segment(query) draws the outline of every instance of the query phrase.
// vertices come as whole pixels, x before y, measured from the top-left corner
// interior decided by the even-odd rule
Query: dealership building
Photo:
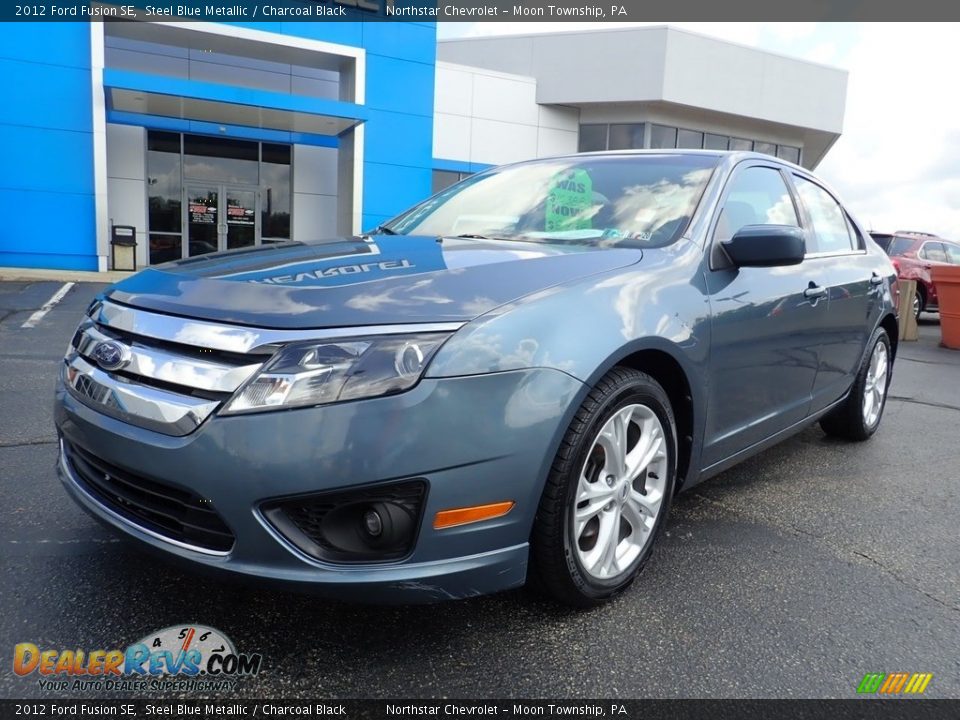
[[[210,252],[289,240],[310,240],[369,229],[460,178],[496,164],[581,151],[634,148],[754,149],[815,168],[841,133],[848,77],[844,71],[665,27],[632,28],[438,41],[435,23],[395,22],[192,23],[186,22],[3,23],[0,27],[0,68],[8,79],[0,119],[7,146],[0,182],[0,202],[6,223],[0,233],[0,266],[101,270],[111,268],[113,243],[133,240],[137,267]]]

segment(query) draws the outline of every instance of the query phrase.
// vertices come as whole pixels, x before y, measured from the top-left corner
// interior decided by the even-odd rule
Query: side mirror
[[[806,250],[804,231],[797,227],[782,225],[747,225],[738,230],[731,239],[720,242],[721,246],[732,262],[738,267],[767,267],[796,265],[803,261]]]

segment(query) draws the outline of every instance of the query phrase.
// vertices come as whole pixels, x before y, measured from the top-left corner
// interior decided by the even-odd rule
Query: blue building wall
[[[0,155],[0,265],[88,270],[97,270],[95,227],[92,103],[90,68],[90,32],[86,23],[0,23],[0,77],[4,77],[4,98],[0,106],[0,136],[4,141],[4,152]]]
[[[436,23],[389,22],[345,23],[293,22],[289,23],[244,23],[248,27],[358,47],[366,49],[366,105],[368,112],[365,129],[363,228],[371,228],[431,194],[434,86],[436,54]]]
[[[7,79],[5,101],[0,107],[0,128],[7,145],[0,161],[0,209],[5,225],[0,228],[0,265],[97,270],[95,223],[92,105],[89,26],[84,23],[32,23],[0,24],[0,70]],[[294,22],[290,23],[238,23],[252,28],[366,49],[365,136],[362,203],[364,228],[372,227],[431,194],[434,80],[436,53],[435,23],[349,22]],[[189,130],[195,122],[111,113],[108,121]],[[251,128],[234,128],[238,136],[278,141],[278,133]],[[329,144],[331,138],[289,137],[294,142]]]

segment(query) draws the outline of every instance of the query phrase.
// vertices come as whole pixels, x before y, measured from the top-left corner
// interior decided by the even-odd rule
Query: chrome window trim
[[[74,491],[81,493],[85,500],[96,505],[98,510],[109,516],[111,520],[123,526],[144,534],[159,541],[184,549],[210,556],[219,557],[225,557],[231,554],[232,550],[221,551],[208,549],[173,539],[134,522],[118,513],[87,491],[67,459],[64,447],[64,441],[61,437],[59,441],[59,465],[65,480],[69,480]]]
[[[72,353],[66,358],[62,373],[64,383],[70,393],[79,401],[99,412],[129,423],[171,436],[183,436],[189,434],[202,424],[220,404],[220,400],[211,400],[174,393],[149,386],[138,384],[110,375],[89,363],[77,353]]]
[[[75,349],[82,355],[89,358],[97,344],[108,341],[116,342],[129,349],[129,361],[123,368],[125,372],[189,388],[195,388],[213,392],[232,393],[262,366],[261,362],[239,365],[233,365],[175,354],[161,349],[149,347],[137,342],[129,343],[121,341],[103,333],[91,321],[85,321],[79,328],[80,335]]]
[[[845,251],[820,251],[818,252],[805,254],[804,258],[808,259],[825,258],[834,257],[857,256],[866,255],[867,251],[864,249],[853,249]]]
[[[378,335],[433,332],[454,332],[466,324],[462,322],[431,323],[292,330],[284,330],[236,325],[177,317],[128,307],[104,300],[92,309],[91,318],[100,325],[137,335],[197,347],[239,353],[270,353],[279,345],[291,342]]]

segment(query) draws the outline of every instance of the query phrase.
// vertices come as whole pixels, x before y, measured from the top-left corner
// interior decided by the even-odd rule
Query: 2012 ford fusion
[[[109,288],[92,304],[69,345],[56,395],[60,477],[71,496],[90,514],[153,549],[200,567],[368,601],[419,601],[466,597],[534,583],[560,602],[582,607],[609,599],[629,586],[647,562],[675,495],[818,421],[827,434],[866,441],[880,424],[897,347],[897,281],[890,261],[826,185],[802,168],[763,155],[698,151],[583,154],[516,164],[473,175],[363,236],[281,244],[207,255],[147,269]]]

